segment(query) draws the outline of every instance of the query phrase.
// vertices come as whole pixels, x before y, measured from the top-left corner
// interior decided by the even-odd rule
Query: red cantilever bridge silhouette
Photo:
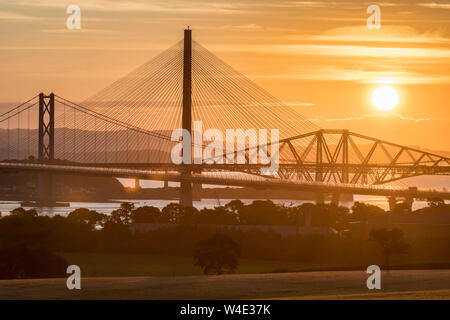
[[[318,193],[384,195],[390,197],[450,199],[450,192],[443,190],[426,190],[391,185],[399,180],[420,175],[450,175],[450,158],[344,130],[323,130],[249,80],[192,39],[192,30],[186,30],[184,39],[117,81],[79,104],[52,93],[48,95],[42,93],[0,115],[0,171],[34,171],[40,173],[44,198],[51,198],[50,177],[54,173],[97,175],[180,182],[180,200],[183,205],[192,205],[192,183],[308,190]],[[176,165],[171,161],[170,153],[177,141],[172,141],[171,132],[181,127],[194,134],[193,121],[202,121],[203,129],[243,129],[235,135],[236,152],[231,153],[234,160],[240,152],[245,154],[247,161],[250,150],[247,146],[249,129],[278,129],[280,136],[277,147],[279,151],[279,167],[276,175],[266,176],[260,170],[268,164],[256,163],[228,163],[224,161],[212,164],[201,163]],[[259,144],[268,151],[272,152],[274,143]],[[224,159],[231,154],[224,153],[214,157]]]

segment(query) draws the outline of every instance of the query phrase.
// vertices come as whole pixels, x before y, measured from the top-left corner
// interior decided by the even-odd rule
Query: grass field
[[[202,274],[202,269],[194,265],[194,257],[186,256],[153,255],[147,254],[115,254],[93,253],[60,253],[70,264],[74,264],[80,266],[84,277],[122,277],[145,276],[175,276],[198,275]],[[265,273],[277,271],[298,271],[310,268],[318,267],[317,265],[295,262],[275,261],[259,260],[239,259],[239,266],[236,272],[245,274],[252,273]]]
[[[362,294],[364,293],[358,294],[330,295],[306,296],[283,297],[279,298],[270,298],[276,300],[392,300],[396,299],[405,300],[450,300],[450,290],[444,290],[427,290],[386,292],[377,292]]]
[[[450,270],[415,270],[391,271],[382,275],[382,290],[368,290],[366,286],[367,274],[363,271],[342,271],[258,274],[244,274],[212,276],[133,277],[83,278],[81,284],[81,290],[68,290],[64,279],[10,280],[0,280],[0,299],[393,299],[397,298],[408,299],[450,299]]]
[[[200,268],[193,265],[193,258],[188,256],[171,256],[140,254],[61,253],[69,263],[79,265],[81,269],[82,289],[69,291],[66,286],[66,279],[0,280],[0,299],[397,299],[450,299],[450,270],[393,270],[382,275],[382,290],[367,290],[366,281],[368,276],[363,267],[356,271],[333,271],[291,272],[300,270],[331,267],[291,262],[268,261],[241,259],[237,274],[216,276],[203,276]]]

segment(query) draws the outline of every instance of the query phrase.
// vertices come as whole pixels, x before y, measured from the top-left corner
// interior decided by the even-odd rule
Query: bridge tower
[[[55,116],[54,95],[52,92],[48,97],[41,92],[39,95],[39,116],[38,139],[38,158],[40,162],[45,161],[50,161],[54,160],[54,120]]]
[[[349,183],[349,132],[348,130],[344,130],[342,136],[342,179],[341,179],[343,183]]]
[[[39,113],[38,136],[38,158],[39,162],[54,161],[54,135],[55,113],[54,94],[52,93],[48,96],[43,93],[39,93]],[[40,172],[38,176],[38,203],[45,205],[50,205],[54,203],[53,194],[53,177],[51,173]]]
[[[183,107],[182,114],[182,128],[186,130],[191,134],[192,130],[192,57],[192,32],[189,28],[184,30],[183,75],[183,99],[182,103]],[[180,183],[180,204],[184,206],[192,206],[193,200],[192,183],[188,181]],[[192,162],[192,148],[191,141],[183,141],[183,152],[190,150],[189,154]],[[183,173],[189,175],[191,172],[191,166],[188,164],[184,164]]]
[[[322,150],[323,152],[324,139],[323,132],[324,131],[320,130],[317,132],[316,139],[317,139],[316,146],[316,160],[315,181],[317,182],[323,182],[323,155]]]

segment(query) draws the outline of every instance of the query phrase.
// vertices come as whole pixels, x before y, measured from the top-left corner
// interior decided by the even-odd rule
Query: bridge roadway
[[[441,190],[406,188],[383,185],[345,184],[341,183],[337,184],[318,182],[312,182],[296,181],[274,178],[267,178],[259,176],[245,176],[242,174],[234,176],[224,176],[223,173],[215,173],[199,174],[193,173],[188,175],[178,172],[152,171],[135,169],[119,168],[86,167],[67,165],[24,163],[0,162],[0,170],[7,171],[30,171],[48,173],[106,176],[112,177],[129,178],[136,178],[148,180],[182,182],[189,182],[203,184],[265,188],[287,189],[320,193],[343,194],[374,195],[378,195],[390,197],[400,197],[422,199],[437,197],[450,201],[450,192]]]
[[[450,166],[412,165],[408,163],[400,164],[364,164],[365,170],[369,172],[383,172],[388,168],[400,173],[406,173],[413,170],[421,175],[450,175]],[[176,171],[180,165],[165,163],[82,163],[82,167],[120,168],[126,168],[148,170]],[[267,168],[269,165],[253,164],[214,164],[190,164],[191,171],[226,171],[231,169],[234,171],[253,171],[257,172],[262,168]],[[351,173],[356,173],[361,171],[361,164],[322,163],[320,166],[323,170],[340,170],[344,167]],[[296,163],[280,163],[278,167],[287,170],[297,170],[299,169],[313,171],[319,166],[315,163],[305,162],[300,165]],[[70,164],[78,165],[76,162]]]

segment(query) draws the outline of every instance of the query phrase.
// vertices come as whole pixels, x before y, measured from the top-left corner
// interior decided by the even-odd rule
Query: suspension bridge
[[[192,205],[192,184],[207,184],[303,190],[317,192],[319,200],[326,192],[335,195],[350,194],[384,195],[392,198],[401,197],[409,199],[437,197],[450,200],[450,192],[443,190],[426,190],[392,185],[402,179],[422,175],[450,175],[450,158],[432,153],[344,130],[321,129],[292,108],[281,102],[192,39],[192,30],[187,29],[182,40],[125,76],[82,102],[77,103],[53,93],[48,94],[41,93],[0,115],[0,172],[30,171],[39,173],[43,198],[51,199],[52,174],[57,173],[94,175],[180,182],[180,203],[187,206]],[[177,143],[172,137],[172,132],[180,127],[193,135],[235,129],[232,143],[216,138],[210,140],[227,152],[211,151],[210,157],[198,162],[175,164],[171,159],[171,152]],[[262,150],[272,156],[277,152],[278,168],[276,174],[268,175],[261,170],[268,167],[267,161],[250,161],[251,154]],[[263,129],[279,129],[279,140],[262,142],[256,147],[250,147],[251,133]],[[183,140],[183,152],[199,149],[203,152],[210,147],[202,141],[187,141]],[[201,121],[204,132],[196,132],[194,121]],[[236,161],[243,156],[244,162]]]

